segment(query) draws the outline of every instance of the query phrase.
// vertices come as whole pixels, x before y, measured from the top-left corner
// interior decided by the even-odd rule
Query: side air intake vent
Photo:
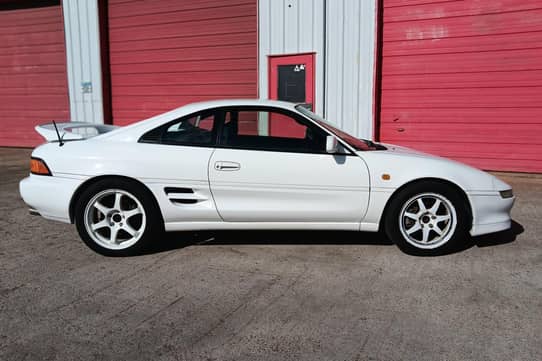
[[[186,205],[195,204],[209,199],[205,196],[196,192],[192,188],[172,187],[165,187],[164,190],[165,193],[171,202],[176,205]]]
[[[166,187],[164,189],[166,195],[173,193],[180,193],[185,194],[190,193],[194,193],[192,189],[188,188],[167,187]]]
[[[172,203],[189,204],[193,204],[198,202],[198,200],[196,199],[170,199]]]

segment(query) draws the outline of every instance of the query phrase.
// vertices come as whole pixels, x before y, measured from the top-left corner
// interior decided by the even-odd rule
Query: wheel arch
[[[470,227],[472,227],[473,217],[472,205],[464,189],[457,184],[451,181],[440,178],[426,177],[412,180],[404,184],[400,187],[396,189],[388,199],[385,206],[380,219],[379,226],[379,231],[382,231],[384,228],[384,223],[387,215],[389,211],[389,207],[393,199],[401,192],[405,189],[415,184],[425,182],[434,182],[443,184],[449,186],[454,189],[460,194],[464,201],[467,206],[467,211],[468,219],[470,223]]]
[[[93,177],[88,179],[79,186],[74,193],[70,201],[69,208],[69,217],[72,224],[74,223],[75,215],[75,211],[76,205],[83,191],[93,184],[106,179],[122,179],[126,181],[134,183],[142,187],[151,197],[154,203],[154,205],[158,210],[160,219],[164,224],[164,220],[161,209],[158,203],[154,194],[145,184],[138,180],[134,178],[125,176],[108,174],[110,175],[102,175]]]

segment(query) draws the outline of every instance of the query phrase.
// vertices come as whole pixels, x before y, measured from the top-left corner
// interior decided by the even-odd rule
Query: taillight
[[[45,162],[41,159],[37,158],[31,158],[30,163],[30,171],[32,174],[50,176],[52,175],[48,167]]]

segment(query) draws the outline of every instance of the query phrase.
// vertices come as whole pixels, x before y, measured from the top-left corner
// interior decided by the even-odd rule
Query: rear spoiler
[[[112,131],[113,130],[119,128],[118,126],[101,124],[97,124],[85,122],[66,122],[62,123],[55,123],[59,134],[58,136],[53,123],[49,123],[36,126],[35,129],[43,138],[49,142],[55,141],[59,141],[59,135],[62,141],[75,140],[80,140],[89,138]]]

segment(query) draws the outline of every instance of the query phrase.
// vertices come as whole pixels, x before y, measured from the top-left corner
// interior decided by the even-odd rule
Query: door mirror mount
[[[334,154],[338,152],[338,142],[336,137],[329,135],[326,138],[326,152],[332,154]]]

